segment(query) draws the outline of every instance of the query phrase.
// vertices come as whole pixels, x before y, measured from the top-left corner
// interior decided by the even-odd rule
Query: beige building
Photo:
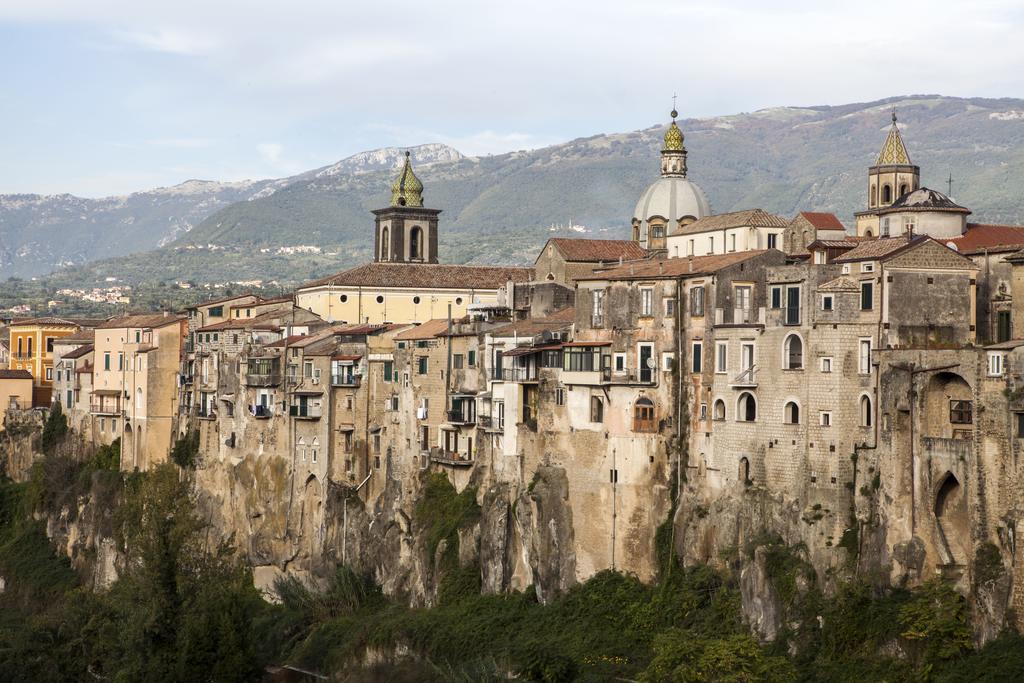
[[[3,412],[5,416],[8,409],[16,410],[32,408],[33,376],[26,370],[0,369],[0,399]],[[0,419],[0,430],[3,426],[3,421]]]
[[[95,340],[90,432],[95,443],[108,443],[121,438],[121,466],[123,470],[144,470],[167,460],[176,430],[179,367],[187,331],[187,319],[166,313],[123,316],[109,321],[96,328]]]
[[[596,267],[605,267],[626,261],[632,261],[647,258],[648,252],[639,246],[638,242],[631,240],[610,240],[555,238],[550,238],[540,252],[535,261],[533,270],[538,281],[546,281],[572,285],[576,279],[592,274]]]
[[[698,220],[669,235],[667,241],[669,257],[681,258],[767,249],[783,249],[783,235],[787,226],[786,220],[779,216],[757,209],[752,209],[709,216]]]

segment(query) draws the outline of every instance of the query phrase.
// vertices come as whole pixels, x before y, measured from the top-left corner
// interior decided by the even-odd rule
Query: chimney
[[[693,261],[693,256],[691,253],[688,257],[688,272],[691,273],[693,272],[693,267],[692,269]]]

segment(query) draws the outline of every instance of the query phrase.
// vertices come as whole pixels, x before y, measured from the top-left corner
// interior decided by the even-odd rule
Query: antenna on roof
[[[951,197],[952,193],[952,186],[954,181],[951,174],[950,172],[947,182],[948,188],[947,197]]]

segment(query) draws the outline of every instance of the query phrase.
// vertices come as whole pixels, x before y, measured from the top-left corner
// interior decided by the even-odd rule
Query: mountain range
[[[261,278],[293,283],[369,258],[373,209],[387,205],[391,179],[405,151],[391,148],[361,153],[325,167],[282,179],[224,183],[194,180],[175,186],[120,197],[87,199],[72,196],[0,195],[0,276],[31,276],[56,271],[50,281],[81,285],[115,276],[127,281],[151,279],[216,281]],[[968,98],[920,95],[836,106],[780,107],[733,115],[678,121],[686,136],[690,177],[704,188],[715,212],[759,207],[788,217],[800,210],[833,211],[850,226],[853,212],[865,204],[866,172],[885,138],[893,105],[913,161],[921,167],[924,185],[947,193],[951,176],[953,198],[975,211],[972,220],[999,223],[1024,222],[1024,198],[1019,189],[1024,171],[1024,100]],[[667,121],[639,131],[593,136],[534,150],[473,158],[439,143],[410,148],[416,171],[425,184],[425,205],[441,209],[441,258],[447,262],[529,263],[546,237],[562,234],[625,237],[636,199],[659,172],[658,152]],[[322,254],[295,253],[300,244],[321,248]]]

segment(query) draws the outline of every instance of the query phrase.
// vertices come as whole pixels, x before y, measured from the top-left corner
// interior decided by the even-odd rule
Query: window
[[[467,354],[467,363],[468,367],[476,367],[476,350],[469,350]]]
[[[883,217],[881,221],[880,234],[881,237],[888,237],[890,234],[890,217]]]
[[[873,282],[869,281],[861,281],[861,310],[873,310]]]
[[[600,347],[566,347],[563,351],[563,363],[562,368],[565,371],[576,372],[591,372],[600,370]]]
[[[823,427],[830,427],[832,424],[832,415],[830,411],[822,411],[819,415],[819,425]]]
[[[821,302],[821,311],[832,311],[834,307],[834,299],[833,295],[822,295]]]
[[[777,286],[771,288],[770,293],[770,307],[773,309],[777,309],[782,308],[782,288]]]
[[[617,373],[621,373],[625,372],[626,354],[622,353],[615,353],[614,356],[614,371]]]
[[[800,420],[800,410],[798,404],[792,401],[788,401],[784,407],[784,422],[787,424],[799,424]]]
[[[565,406],[565,390],[562,386],[555,389],[555,401],[556,405],[561,406]]]
[[[728,342],[716,342],[716,355],[715,372],[719,374],[723,374],[727,372],[728,368]]]
[[[721,421],[726,419],[726,411],[725,402],[721,399],[717,399],[714,403],[713,420]]]
[[[687,247],[687,256],[694,256],[694,249],[695,243],[694,239],[689,239]]]
[[[633,431],[638,432],[656,432],[657,428],[655,422],[655,408],[654,404],[649,398],[641,397],[637,401],[634,407],[634,420]]]
[[[665,298],[665,314],[667,317],[671,317],[675,315],[675,311],[676,307],[675,305],[676,301],[674,298]]]
[[[869,262],[861,263],[861,273],[870,273],[874,272],[874,264]]]
[[[464,354],[453,354],[452,361],[452,365],[454,369],[462,369],[464,365]]]
[[[833,365],[833,359],[830,357],[824,357],[820,359],[820,369],[822,373],[831,373]]]
[[[769,234],[767,237],[767,245],[768,249],[777,249],[777,234]]]
[[[915,226],[915,216],[907,216],[904,221],[905,231],[909,233],[913,233]]]
[[[714,238],[715,237],[711,236],[708,239],[708,246],[709,244],[708,253],[710,254],[714,254]]]
[[[668,372],[672,371],[674,368],[674,356],[672,352],[662,352],[662,370]]]
[[[784,369],[803,369],[803,351],[801,338],[795,334],[791,334],[786,339],[784,343]]]
[[[882,198],[881,200],[883,204],[890,204],[892,201],[892,189],[889,184],[885,184],[882,188]]]
[[[873,418],[871,398],[864,394],[860,399],[859,405],[860,421],[860,425],[863,427],[871,427]]]
[[[641,307],[640,316],[653,316],[653,290],[648,288],[644,288],[640,290],[641,296]]]
[[[739,396],[737,407],[738,408],[737,417],[738,421],[753,422],[757,420],[757,413],[756,400],[752,394],[748,392],[744,392]]]
[[[497,415],[498,425],[497,425],[499,429],[504,429],[505,423],[505,417],[504,402],[500,401],[496,403],[497,409]]]
[[[708,405],[705,403],[701,403],[700,406],[699,419],[702,421],[706,421],[708,417]]]
[[[690,291],[690,313],[692,317],[700,317],[704,315],[704,306],[705,290],[703,285],[694,286]]]
[[[785,320],[785,325],[796,325],[800,324],[801,318],[800,312],[801,306],[800,285],[786,287]]]
[[[123,371],[124,367],[124,354],[119,352],[118,357],[118,369],[119,371]]]
[[[737,285],[734,289],[734,323],[738,324],[751,322],[751,301],[752,287],[749,285]]]
[[[969,400],[950,400],[950,422],[953,424],[971,424],[973,421],[973,402]]]
[[[692,342],[691,365],[691,373],[700,373],[702,370],[702,342]]]
[[[736,250],[736,236],[737,235],[734,234],[730,235],[730,244],[729,251],[731,252],[735,252]]]
[[[393,367],[394,365],[392,360],[387,360],[383,362],[383,381],[387,383],[391,383],[394,379],[394,371]]]
[[[52,381],[53,377],[53,370],[50,366],[45,369],[45,377],[47,381]]]
[[[541,355],[541,366],[545,368],[562,368],[562,353],[560,349],[549,349],[543,351]],[[524,357],[519,358],[524,359]]]
[[[45,341],[46,343],[46,353],[53,353],[54,339],[51,337],[47,337]]]
[[[1017,438],[1024,438],[1024,412],[1018,412],[1014,413],[1016,425],[1016,434]]]
[[[208,313],[210,317],[223,317],[223,306],[216,306],[208,309]]]
[[[869,374],[871,371],[871,339],[860,339],[859,342],[859,355],[858,353],[859,366],[858,370],[860,374]]]
[[[312,378],[313,374],[313,364],[310,360],[303,363],[303,376],[306,378]]]
[[[814,258],[813,260],[814,264],[818,265],[822,265],[826,263],[826,253],[821,250],[815,250],[813,253]]]
[[[603,309],[604,291],[599,289],[592,290],[592,323],[595,327],[603,325]]]
[[[988,376],[999,376],[1003,375],[1004,369],[1004,355],[1000,352],[988,352]]]
[[[417,374],[422,375],[426,375],[428,370],[428,356],[418,356],[417,359]]]
[[[111,367],[111,357],[109,352],[105,352],[104,357],[104,371],[110,371]]]
[[[603,422],[603,402],[601,398],[596,396],[591,396],[591,422],[598,423]]]

